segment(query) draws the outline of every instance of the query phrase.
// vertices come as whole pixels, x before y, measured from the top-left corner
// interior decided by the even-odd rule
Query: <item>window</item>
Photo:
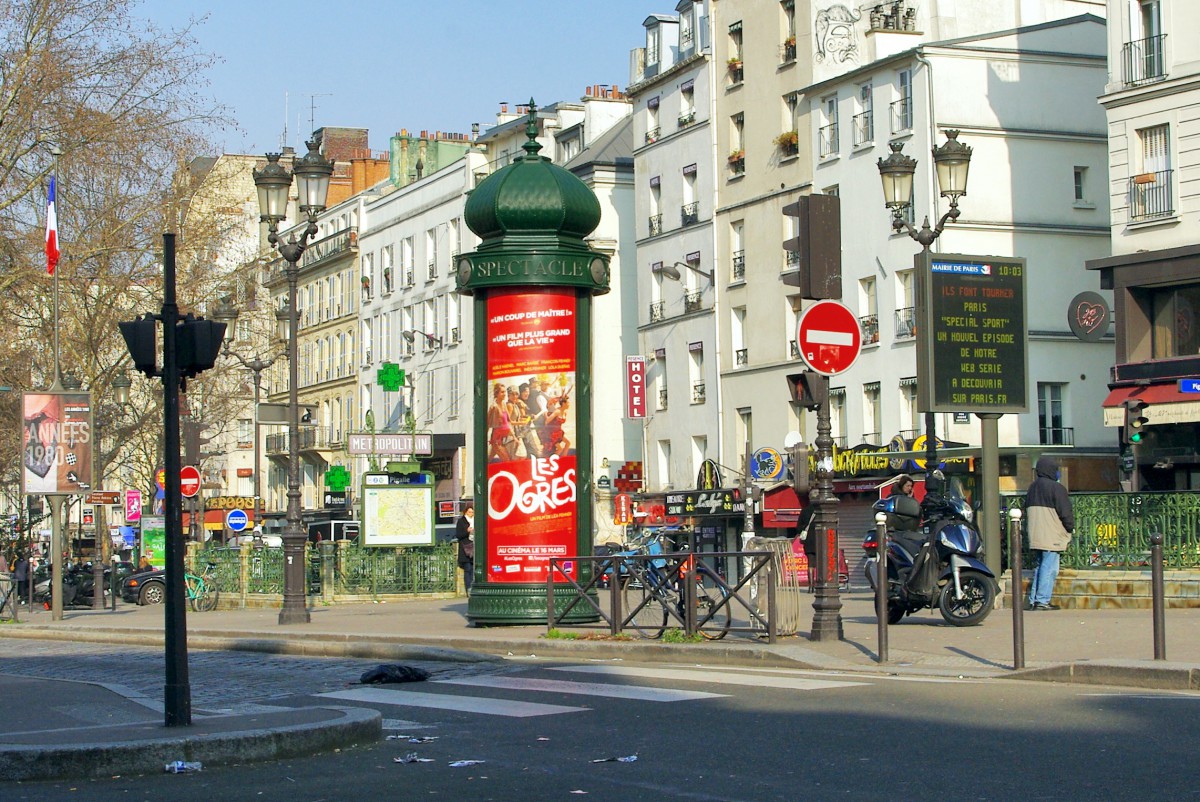
[[[460,383],[461,365],[456,364],[449,366],[449,382],[450,386],[449,391],[447,415],[450,419],[459,418],[461,409],[460,402],[461,387]]]
[[[838,132],[838,104],[836,96],[830,96],[822,99],[823,124],[819,130],[819,154],[823,159],[837,154],[839,137]]]
[[[1162,33],[1160,0],[1139,0],[1133,25],[1135,39],[1123,45],[1122,54],[1123,80],[1127,85],[1165,77],[1165,68],[1163,54],[1163,47],[1166,36]]]
[[[860,280],[859,284],[860,306],[862,313],[860,317],[860,323],[862,331],[862,341],[864,345],[879,342],[877,287],[876,278],[872,277]]]
[[[660,125],[659,116],[660,98],[656,96],[649,99],[647,103],[647,127],[645,137],[645,143],[650,144],[658,140],[660,136]]]
[[[678,127],[683,128],[692,125],[695,121],[695,115],[694,80],[689,79],[680,85],[680,112],[678,120]]]
[[[871,143],[874,138],[873,113],[873,88],[871,84],[864,84],[859,89],[859,113],[854,116],[854,146],[859,146]]]
[[[670,467],[671,467],[671,445],[670,440],[660,440],[657,445],[658,473],[661,489],[673,489]]]
[[[881,385],[878,381],[863,385],[863,408],[864,416],[863,423],[864,427],[863,442],[874,445],[881,445],[882,432],[880,394]]]
[[[1131,177],[1129,188],[1129,217],[1131,221],[1136,221],[1173,215],[1173,192],[1169,140],[1169,125],[1163,124],[1136,131],[1139,150],[1139,162],[1141,171]]]
[[[745,227],[744,220],[736,220],[731,223],[730,234],[730,252],[732,272],[732,280],[741,281],[745,279],[745,256],[744,231]]]
[[[1160,359],[1184,356],[1194,356],[1200,352],[1200,330],[1194,310],[1200,309],[1200,283],[1153,290],[1148,297],[1151,317],[1151,340],[1152,358]]]
[[[691,404],[703,404],[706,400],[706,388],[704,378],[704,351],[702,342],[694,342],[689,344],[689,378],[692,389]]]
[[[679,42],[682,59],[695,50],[696,41],[694,10],[694,5],[689,3],[687,8],[679,14]]]
[[[1063,401],[1065,385],[1060,383],[1048,383],[1038,382],[1038,391],[1039,442],[1043,445],[1073,445],[1073,432],[1064,426],[1064,405]]]
[[[897,339],[913,338],[916,334],[914,275],[913,269],[895,271],[897,290],[895,320],[895,335]]]
[[[253,438],[254,422],[250,419],[239,419],[237,422],[237,442],[239,446],[249,445],[253,445]]]
[[[743,61],[742,22],[738,21],[730,25],[728,42],[730,55],[727,63],[730,85],[740,84],[743,80]]]
[[[427,424],[433,422],[436,391],[435,379],[437,370],[428,370],[421,378],[424,385],[424,420]]]
[[[742,175],[745,169],[744,158],[744,113],[739,113],[731,116],[731,142],[732,148],[729,157],[729,164],[731,172],[735,175]]]
[[[647,27],[646,34],[646,45],[645,62],[647,67],[653,66],[658,64],[660,60],[660,42],[661,34],[659,26],[656,25],[652,27]]]
[[[438,273],[437,268],[438,253],[437,240],[437,228],[427,230],[426,235],[426,256],[428,264],[427,269],[426,282],[436,279]]]
[[[799,131],[799,97],[798,93],[793,92],[783,96],[784,112],[785,113],[783,130],[788,130]]]
[[[654,355],[654,360],[650,369],[650,379],[655,390],[656,410],[660,411],[668,409],[667,378],[667,366],[665,349],[657,349]]]
[[[703,435],[698,435],[691,438],[692,446],[692,468],[691,473],[698,474],[701,466],[707,458],[707,437]]]
[[[1077,204],[1087,202],[1086,181],[1087,167],[1075,166],[1073,172],[1073,184],[1074,200]]]
[[[917,382],[914,376],[900,379],[899,394],[901,419],[901,424],[904,428],[901,433],[908,439],[915,439],[920,429],[920,414],[917,404]]]
[[[796,46],[795,5],[794,0],[782,0],[780,6],[782,18],[782,27],[784,36],[781,48],[781,60],[785,63],[795,62],[797,53]]]
[[[843,449],[847,447],[847,438],[845,412],[845,404],[846,394],[845,387],[830,388],[830,414],[831,432],[835,446]]]
[[[897,73],[897,83],[898,99],[891,104],[891,127],[892,133],[910,130],[913,126],[912,89],[912,75],[911,70],[902,70]]]
[[[752,410],[748,408],[739,408],[737,412],[735,440],[738,450],[738,460],[739,470],[744,473],[748,467],[745,463],[747,447],[754,443]]]
[[[747,310],[745,306],[731,308],[731,338],[735,355],[735,365],[739,367],[748,365],[748,352],[745,341],[746,321]]]

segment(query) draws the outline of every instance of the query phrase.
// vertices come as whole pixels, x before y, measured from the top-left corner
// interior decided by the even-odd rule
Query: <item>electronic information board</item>
[[[924,412],[1027,413],[1026,261],[1022,258],[923,253],[917,255],[918,290],[921,298],[918,339],[918,407]]]

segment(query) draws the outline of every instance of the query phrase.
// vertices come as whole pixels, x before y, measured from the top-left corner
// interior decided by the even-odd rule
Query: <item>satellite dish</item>
[[[796,445],[804,442],[803,437],[799,432],[791,431],[785,435],[783,443],[785,449],[789,449]]]

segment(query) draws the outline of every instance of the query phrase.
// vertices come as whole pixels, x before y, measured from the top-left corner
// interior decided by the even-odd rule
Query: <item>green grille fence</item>
[[[1188,569],[1200,567],[1200,491],[1176,491],[1171,492],[1113,493],[1070,493],[1076,521],[1075,534],[1068,549],[1062,555],[1062,567],[1076,569],[1140,569],[1149,565],[1150,536],[1155,533],[1164,534],[1164,565],[1169,569]],[[1024,508],[1025,496],[1021,494],[1001,496],[1002,531],[1007,531],[1009,508]],[[1026,552],[1023,564],[1032,566],[1031,556]],[[1028,552],[1028,534],[1023,530],[1023,542]],[[1008,565],[1006,553],[1003,564]]]

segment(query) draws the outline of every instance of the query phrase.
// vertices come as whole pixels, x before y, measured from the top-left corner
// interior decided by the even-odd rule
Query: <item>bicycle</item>
[[[219,585],[215,573],[216,563],[210,561],[203,572],[199,576],[185,571],[185,585],[186,595],[193,610],[197,612],[207,612],[216,608],[219,597]]]
[[[618,556],[649,556],[653,559],[626,561],[622,563],[622,601],[626,623],[632,624],[642,636],[651,639],[661,639],[671,616],[686,627],[688,621],[685,582],[691,581],[695,594],[695,622],[696,630],[707,640],[718,640],[725,637],[731,626],[730,594],[727,587],[709,567],[690,554],[674,566],[669,567],[667,558],[659,555],[665,554],[662,533],[649,533],[632,542],[627,550],[619,552]]]

